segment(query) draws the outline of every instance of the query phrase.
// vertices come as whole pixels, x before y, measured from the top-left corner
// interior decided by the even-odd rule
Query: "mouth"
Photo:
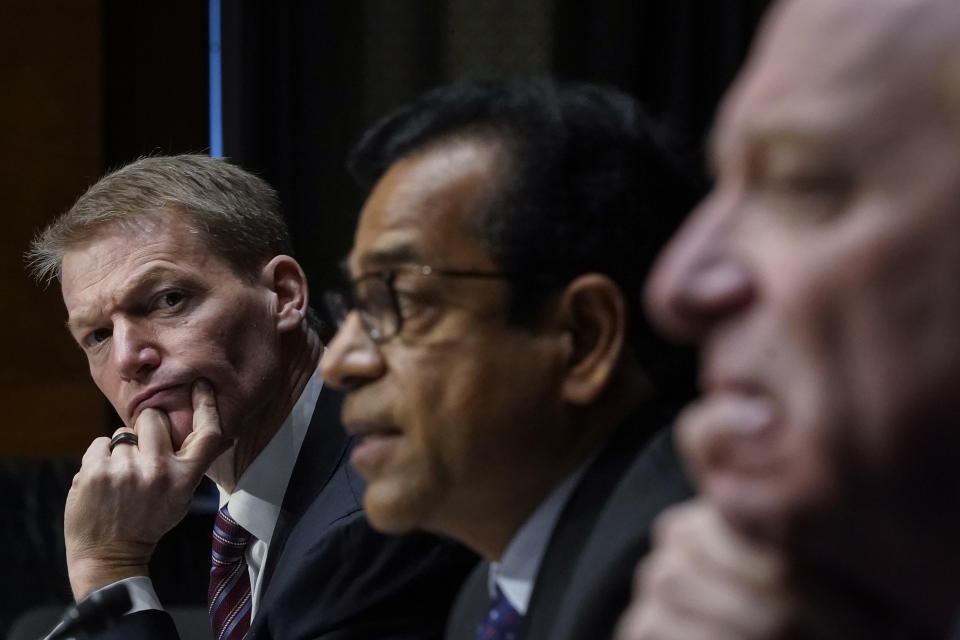
[[[364,421],[345,421],[346,430],[358,440],[351,453],[351,463],[366,477],[375,473],[384,467],[402,441],[403,433],[399,428],[388,424]]]
[[[181,384],[171,384],[152,388],[139,394],[130,402],[128,413],[131,423],[135,423],[142,411],[148,408],[160,407],[168,403],[172,400],[181,399],[183,394],[185,385]]]
[[[785,474],[789,474],[792,462],[788,447],[781,408],[774,396],[760,385],[747,381],[713,378],[705,388],[703,396],[685,412],[679,424],[687,460],[691,463],[702,490],[719,509],[726,519],[742,530],[755,531],[768,528],[776,511],[777,496]]]

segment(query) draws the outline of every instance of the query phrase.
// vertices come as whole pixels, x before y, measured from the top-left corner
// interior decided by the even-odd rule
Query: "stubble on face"
[[[214,388],[227,435],[239,435],[251,414],[255,414],[265,395],[269,395],[267,370],[275,364],[276,341],[268,334],[270,322],[262,296],[205,247],[178,217],[157,214],[128,225],[108,227],[68,250],[64,257],[63,291],[73,335],[86,353],[93,379],[127,425],[132,427],[140,411],[149,406],[165,411],[171,419],[173,443],[177,448],[192,429],[191,385],[197,378],[206,378]]]

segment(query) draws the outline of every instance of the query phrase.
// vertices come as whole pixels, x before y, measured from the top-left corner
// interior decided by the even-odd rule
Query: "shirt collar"
[[[555,487],[547,497],[527,519],[508,544],[499,562],[491,562],[488,580],[488,588],[491,599],[496,596],[497,586],[520,616],[526,613],[536,577],[548,543],[562,510],[586,469],[588,465],[584,464]]]
[[[238,480],[234,492],[230,494],[220,488],[220,507],[229,502],[230,516],[254,537],[269,544],[279,515],[285,493],[323,385],[318,372],[314,371],[293,409],[266,447],[262,450]]]

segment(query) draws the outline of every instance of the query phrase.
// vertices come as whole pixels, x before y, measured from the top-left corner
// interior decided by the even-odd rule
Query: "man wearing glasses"
[[[639,309],[640,284],[656,250],[696,195],[667,156],[635,102],[620,93],[591,86],[563,86],[537,81],[502,84],[459,84],[437,90],[390,115],[367,132],[350,159],[355,177],[372,189],[363,208],[347,265],[353,298],[339,309],[342,323],[321,364],[325,380],[347,391],[342,416],[347,429],[361,439],[350,459],[368,482],[363,504],[374,527],[393,534],[421,527],[463,541],[486,559],[462,591],[447,631],[450,638],[560,638],[607,637],[628,595],[633,562],[645,551],[649,522],[658,510],[688,494],[665,427],[670,417],[668,397],[682,358],[653,337]]]

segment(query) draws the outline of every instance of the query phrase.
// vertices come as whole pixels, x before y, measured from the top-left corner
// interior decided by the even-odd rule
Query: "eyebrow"
[[[774,150],[788,149],[801,152],[820,151],[833,153],[837,151],[832,142],[832,136],[805,123],[783,122],[776,120],[752,122],[735,134],[734,148],[740,153],[745,153],[750,157],[766,158]],[[716,126],[709,134],[706,143],[706,164],[711,176],[717,180],[723,161],[723,146],[729,147],[731,143],[723,141]]]
[[[420,251],[410,244],[401,244],[395,246],[376,249],[363,255],[359,260],[359,264],[363,272],[404,263],[424,264],[424,258]],[[344,269],[349,275],[349,256],[341,263]]]
[[[156,265],[139,274],[135,274],[119,291],[113,298],[120,301],[116,306],[120,308],[127,306],[129,300],[142,292],[155,286],[159,282],[169,278],[170,273],[177,273],[168,267],[160,265]],[[71,333],[75,333],[79,328],[94,324],[91,319],[92,315],[83,311],[66,321],[65,326]]]

